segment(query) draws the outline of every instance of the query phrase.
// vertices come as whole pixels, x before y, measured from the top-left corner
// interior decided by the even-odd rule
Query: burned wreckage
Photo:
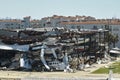
[[[1,69],[6,70],[31,70],[40,71],[44,70],[48,71],[53,70],[64,70],[68,64],[68,59],[67,54],[62,54],[62,56],[59,52],[58,54],[58,50],[60,53],[60,48],[51,47],[51,48],[47,46],[45,45],[47,44],[41,44],[33,46],[29,45],[20,45],[14,44],[16,45],[0,45],[0,65]],[[57,55],[56,53],[57,51]],[[59,54],[59,58],[58,56]]]
[[[23,44],[22,38],[17,37],[22,40],[22,44],[19,44],[17,42],[13,44],[9,43],[11,44],[6,43],[0,44],[0,69],[5,70],[13,70],[36,71],[49,71],[60,70],[69,71],[82,70],[85,66],[87,64],[91,65],[91,64],[96,62],[98,58],[99,59],[100,59],[104,58],[104,54],[105,46],[100,46],[99,43],[102,38],[100,38],[101,36],[100,32],[96,30],[94,31],[74,31],[59,29],[61,30],[59,30],[58,29],[54,31],[54,30],[46,32],[42,32],[42,34],[35,32],[33,30],[34,36],[34,42],[30,43],[24,42],[27,44]],[[30,32],[29,38],[30,37],[33,36]],[[2,37],[2,41],[4,42],[5,38],[3,39]],[[30,31],[25,32],[28,34],[29,32]],[[37,37],[36,38],[36,34],[34,33],[37,33]],[[7,37],[7,41],[9,41],[9,40]],[[39,35],[41,36],[38,37],[38,34]],[[41,38],[39,37],[42,37],[42,40]],[[41,39],[37,39],[37,38],[39,38]],[[11,38],[10,40],[12,41]],[[102,52],[99,51],[104,51]],[[105,30],[104,32],[106,32]],[[18,42],[20,43],[20,41]],[[50,33],[51,32],[53,33]],[[105,37],[105,34],[104,35]]]

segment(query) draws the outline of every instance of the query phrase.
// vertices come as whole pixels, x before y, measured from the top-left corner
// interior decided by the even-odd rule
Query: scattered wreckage
[[[27,43],[27,40],[22,42],[22,37],[19,33],[18,39],[15,43],[14,39],[10,38],[13,42],[12,44],[0,44],[0,69],[5,70],[11,70],[36,71],[52,71],[61,70],[67,72],[75,72],[77,68],[77,70],[83,70],[86,64],[87,65],[91,65],[91,64],[96,62],[98,58],[103,58],[104,54],[103,52],[99,53],[97,52],[104,51],[104,48],[100,48],[105,46],[103,46],[99,47],[97,40],[97,39],[101,39],[95,36],[100,34],[96,31],[80,31],[76,32],[72,31],[64,31],[56,30],[57,32],[54,31],[54,34],[52,31],[47,33],[48,32],[42,32],[39,37],[38,35],[39,33],[35,31],[30,31],[32,33],[22,31],[24,32],[24,33],[29,35],[29,39],[31,38],[34,42]],[[4,42],[4,38],[6,42],[4,43],[7,43],[7,39],[10,43],[9,39],[8,39],[2,37],[2,41]],[[33,38],[33,34],[35,36],[37,33],[37,37]],[[94,39],[92,38],[93,36],[94,38]],[[18,41],[19,39],[19,42],[16,42]],[[32,34],[32,39],[31,37]]]

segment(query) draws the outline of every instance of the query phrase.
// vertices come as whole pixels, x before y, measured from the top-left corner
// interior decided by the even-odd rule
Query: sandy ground
[[[0,71],[0,78],[29,78],[27,77],[31,78],[29,77],[34,78],[46,78],[44,77],[53,78],[57,77],[62,78],[86,78],[90,77],[88,78],[92,77],[101,78],[99,77],[104,78],[108,78],[108,74],[92,74],[90,73],[97,69],[104,66],[112,64],[114,62],[110,62],[106,64],[93,64],[92,67],[84,69],[86,70],[84,71],[77,71],[76,73],[72,73],[58,72],[29,72],[15,71]],[[113,77],[118,78],[120,79],[120,74],[113,74]]]

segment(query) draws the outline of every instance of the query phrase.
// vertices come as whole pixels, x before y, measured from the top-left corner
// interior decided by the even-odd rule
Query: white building
[[[21,22],[21,28],[30,28],[31,27],[30,20],[31,17],[29,15],[28,17],[24,17],[22,21]]]
[[[30,16],[26,17],[25,16],[23,20],[17,19],[1,19],[0,22],[0,29],[16,29],[27,28],[31,27],[30,20]]]
[[[12,19],[3,19],[5,20],[0,20],[0,28],[4,29],[2,28],[6,29],[5,28],[9,29],[20,28],[20,25],[21,21],[16,19],[10,20]]]
[[[36,28],[40,28],[41,27],[40,20],[34,20],[36,19],[30,21],[31,27]]]
[[[79,15],[73,16],[67,16],[69,17],[63,16],[54,15],[51,17],[46,17],[41,19],[40,21],[41,27],[59,27],[62,25],[59,23],[64,22],[75,22],[88,21],[88,20],[91,21],[97,20],[93,17],[89,16],[77,16]]]

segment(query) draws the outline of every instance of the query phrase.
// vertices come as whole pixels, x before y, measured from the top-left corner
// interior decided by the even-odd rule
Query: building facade
[[[60,24],[63,22],[77,22],[88,21],[92,21],[97,20],[93,17],[89,16],[77,16],[79,15],[73,16],[66,16],[68,17],[64,16],[53,15],[52,17],[46,17],[41,19],[40,21],[41,27],[59,27],[64,26]]]
[[[4,19],[5,20],[0,20],[0,28],[3,29],[9,29],[20,28],[21,24],[20,26],[21,21],[20,20],[16,20]]]
[[[30,16],[26,17],[24,17],[23,20],[17,19],[1,19],[0,22],[0,28],[3,29],[20,29],[27,28],[31,27],[30,18]]]

